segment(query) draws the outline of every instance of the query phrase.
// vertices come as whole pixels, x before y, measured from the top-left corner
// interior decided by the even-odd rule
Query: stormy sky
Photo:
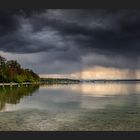
[[[37,73],[41,75],[57,75],[66,76],[75,75],[80,79],[85,73],[84,78],[89,77],[97,77],[103,78],[107,75],[113,77],[118,74],[120,77],[125,74],[125,77],[137,78],[139,72],[140,66],[140,19],[140,10],[136,10],[120,9],[116,10],[100,9],[89,10],[83,9],[18,9],[10,10],[6,9],[4,10],[0,10],[0,55],[4,56],[7,60],[12,59],[16,60],[24,67],[32,69]]]

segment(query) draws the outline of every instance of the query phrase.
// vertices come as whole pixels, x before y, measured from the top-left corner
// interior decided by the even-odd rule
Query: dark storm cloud
[[[3,35],[9,32],[14,31],[16,30],[18,25],[18,21],[16,19],[14,15],[14,11],[7,11],[9,10],[6,11],[0,10],[0,35]]]
[[[0,10],[0,35],[3,35],[10,32],[11,33],[12,31],[16,31],[20,25],[18,18],[18,16],[29,17],[31,16],[29,15],[36,14],[39,12],[44,11],[41,9],[42,10],[38,9],[31,10],[25,9],[27,10],[20,9],[10,10],[6,9],[8,10]]]
[[[20,9],[16,10],[0,10],[0,50],[7,52],[18,53],[22,54],[33,53],[42,53],[46,52],[46,55],[38,56],[38,57],[42,58],[39,63],[46,64],[50,65],[49,72],[52,72],[51,69],[63,69],[63,74],[65,70],[69,72],[78,71],[78,69],[82,69],[82,65],[86,67],[90,67],[98,65],[108,67],[128,68],[132,69],[135,68],[139,68],[139,62],[140,40],[140,10],[101,10],[103,9],[95,10],[62,10],[56,9],[52,10],[40,9],[34,9],[30,10],[26,9]],[[67,70],[65,67],[68,63]],[[55,63],[57,59],[57,64]]]
[[[120,55],[118,54],[125,55],[130,56],[130,55],[134,57],[139,55],[139,53],[137,53],[140,49],[139,45],[140,23],[140,11],[134,10],[128,11],[130,10],[119,10],[117,11],[103,10],[61,10],[56,11],[48,12],[48,14],[33,19],[34,22],[32,24],[34,28],[34,31],[43,29],[44,28],[49,26],[51,28],[59,32],[59,35],[63,37],[64,41],[67,39],[74,42],[78,46],[76,47],[80,46],[79,50],[83,51],[81,50],[83,49],[85,53],[86,51],[87,50],[95,52],[111,54]],[[70,44],[69,47],[71,47]]]

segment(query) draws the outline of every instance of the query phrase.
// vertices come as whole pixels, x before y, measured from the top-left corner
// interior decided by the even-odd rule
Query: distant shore
[[[108,83],[113,82],[140,82],[140,79],[101,79],[89,80],[85,80],[69,79],[65,79],[49,78],[40,78],[42,79],[38,82],[28,82],[18,83],[12,82],[8,83],[2,82],[4,83],[0,83],[0,87],[11,86],[16,86],[27,85],[38,84],[42,85],[40,84],[71,84],[86,83],[94,83],[99,82],[104,83],[108,82],[106,83],[110,82]]]
[[[140,82],[140,79],[96,79],[92,80],[82,80],[80,81],[87,82]]]

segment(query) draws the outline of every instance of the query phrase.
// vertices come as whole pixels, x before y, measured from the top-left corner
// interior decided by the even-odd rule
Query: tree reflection
[[[20,86],[22,87],[13,86],[12,88],[8,86],[9,87],[2,88],[1,86],[0,91],[0,110],[2,110],[5,106],[6,103],[11,104],[16,104],[20,102],[20,99],[24,97],[25,96],[31,96],[35,91],[39,89],[39,85],[30,85],[26,86]]]

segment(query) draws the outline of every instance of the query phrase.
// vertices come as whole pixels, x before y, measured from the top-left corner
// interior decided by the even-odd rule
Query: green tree
[[[0,56],[0,82],[34,82],[39,81],[40,78],[39,77],[36,73],[31,70],[27,69],[25,69],[21,68],[21,66],[17,61],[13,60],[6,61],[6,59]]]

